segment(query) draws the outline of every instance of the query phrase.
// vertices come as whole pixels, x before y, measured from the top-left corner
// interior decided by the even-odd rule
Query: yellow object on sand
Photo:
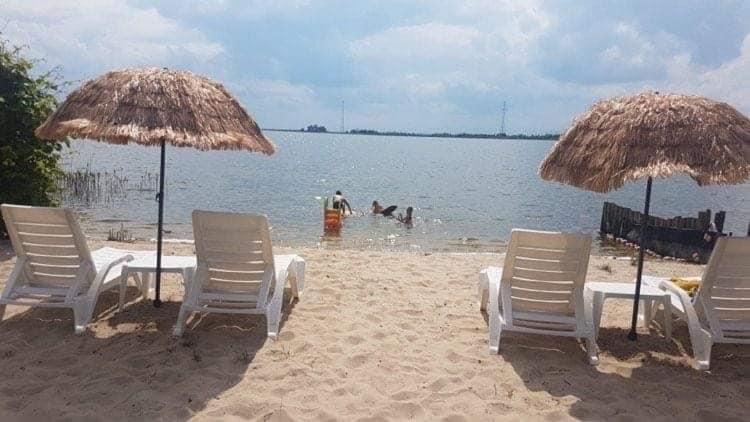
[[[687,292],[691,296],[693,296],[699,287],[701,278],[699,277],[673,277],[669,280],[679,287]]]

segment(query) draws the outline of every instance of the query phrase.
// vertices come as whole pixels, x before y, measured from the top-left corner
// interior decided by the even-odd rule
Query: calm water
[[[245,152],[203,152],[191,149],[167,147],[166,227],[171,238],[191,238],[190,214],[193,208],[267,213],[275,241],[281,244],[314,246],[320,244],[348,247],[393,247],[420,250],[493,250],[501,248],[513,227],[590,232],[594,234],[598,228],[603,200],[641,209],[646,183],[635,183],[605,195],[540,180],[536,169],[554,143],[546,141],[413,138],[269,132],[279,149],[272,158]],[[665,216],[695,216],[700,209],[727,210],[726,229],[744,234],[750,217],[750,185],[700,188],[690,179],[684,177],[654,181],[652,206],[655,214]],[[74,141],[66,155],[65,166],[74,169],[89,167],[95,171],[117,171],[134,185],[147,173],[158,173],[159,148],[132,145],[118,146],[88,141]],[[110,228],[119,228],[121,224],[140,238],[154,237],[157,208],[153,191],[139,191],[133,187],[124,198],[91,206],[70,203],[84,213],[86,231],[102,237]],[[364,215],[347,218],[340,241],[322,240],[322,211],[320,198],[330,195],[340,188],[356,210]],[[411,230],[396,224],[393,220],[367,215],[370,203],[376,199],[384,206],[396,204],[402,212],[408,206],[415,207],[416,224]]]

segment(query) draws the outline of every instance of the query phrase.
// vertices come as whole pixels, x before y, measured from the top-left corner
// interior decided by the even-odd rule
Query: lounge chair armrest
[[[704,328],[702,323],[696,311],[694,302],[687,292],[668,279],[661,277],[658,281],[658,287],[671,293],[679,299],[684,310],[684,318],[686,319],[698,369],[708,369],[709,361],[704,357],[710,354],[712,339],[712,335],[710,331]]]
[[[108,263],[102,270],[98,272],[94,280],[89,288],[87,295],[90,299],[95,299],[97,294],[108,274],[113,268],[125,262],[129,262],[135,259],[131,254],[126,254]]]
[[[490,280],[495,278],[499,280],[502,276],[502,267],[488,267],[480,271],[479,277],[478,290],[478,294],[480,305],[480,310],[485,312],[489,299],[489,292]]]
[[[672,293],[680,299],[684,310],[692,309],[694,312],[694,307],[692,299],[685,290],[681,288],[668,279],[664,278],[662,279],[658,279],[658,287],[671,293]]]
[[[273,287],[274,290],[272,296],[271,301],[274,302],[279,303],[283,300],[283,296],[288,276],[288,269],[280,269],[275,275],[275,283]]]
[[[488,283],[489,297],[488,312],[489,318],[493,318],[497,319],[500,315],[500,288],[502,277],[502,268],[491,267],[485,272]]]
[[[17,259],[15,264],[2,292],[2,298],[4,299],[10,296],[26,264],[26,256],[19,256]]]

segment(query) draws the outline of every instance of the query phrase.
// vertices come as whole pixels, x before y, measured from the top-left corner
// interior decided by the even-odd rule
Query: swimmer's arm
[[[352,208],[348,201],[344,198],[342,198],[342,204],[346,207],[348,207],[350,213],[353,213]]]

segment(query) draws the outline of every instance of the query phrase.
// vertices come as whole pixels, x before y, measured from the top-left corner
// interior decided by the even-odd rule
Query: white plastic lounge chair
[[[591,241],[590,236],[583,235],[513,229],[503,268],[490,267],[480,272],[480,306],[482,310],[489,309],[489,349],[491,354],[498,354],[502,330],[581,338],[585,339],[589,362],[597,365],[598,358],[590,299],[584,295],[584,284],[588,265]]]
[[[73,308],[75,332],[82,333],[91,319],[98,296],[103,291],[120,285],[121,265],[134,258],[126,253],[112,254],[113,249],[104,248],[103,253],[94,255],[90,252],[74,211],[67,209],[23,206],[3,204],[0,208],[13,247],[17,256],[17,260],[0,298],[0,319],[4,313],[6,305],[17,305],[33,307]]]
[[[186,284],[186,293],[174,331],[174,335],[181,335],[184,331],[188,316],[193,312],[260,314],[266,315],[269,337],[276,340],[278,334],[285,283],[290,281],[294,297],[299,297],[304,283],[304,260],[296,255],[273,255],[267,220],[265,216],[195,210],[192,215],[197,261],[195,275]]]
[[[695,359],[695,369],[706,370],[710,368],[711,349],[714,343],[750,344],[750,237],[723,237],[718,239],[708,263],[703,273],[699,288],[693,299],[682,289],[667,279],[654,277],[643,277],[644,283],[664,289],[671,293],[671,302],[672,314],[687,322]]]

